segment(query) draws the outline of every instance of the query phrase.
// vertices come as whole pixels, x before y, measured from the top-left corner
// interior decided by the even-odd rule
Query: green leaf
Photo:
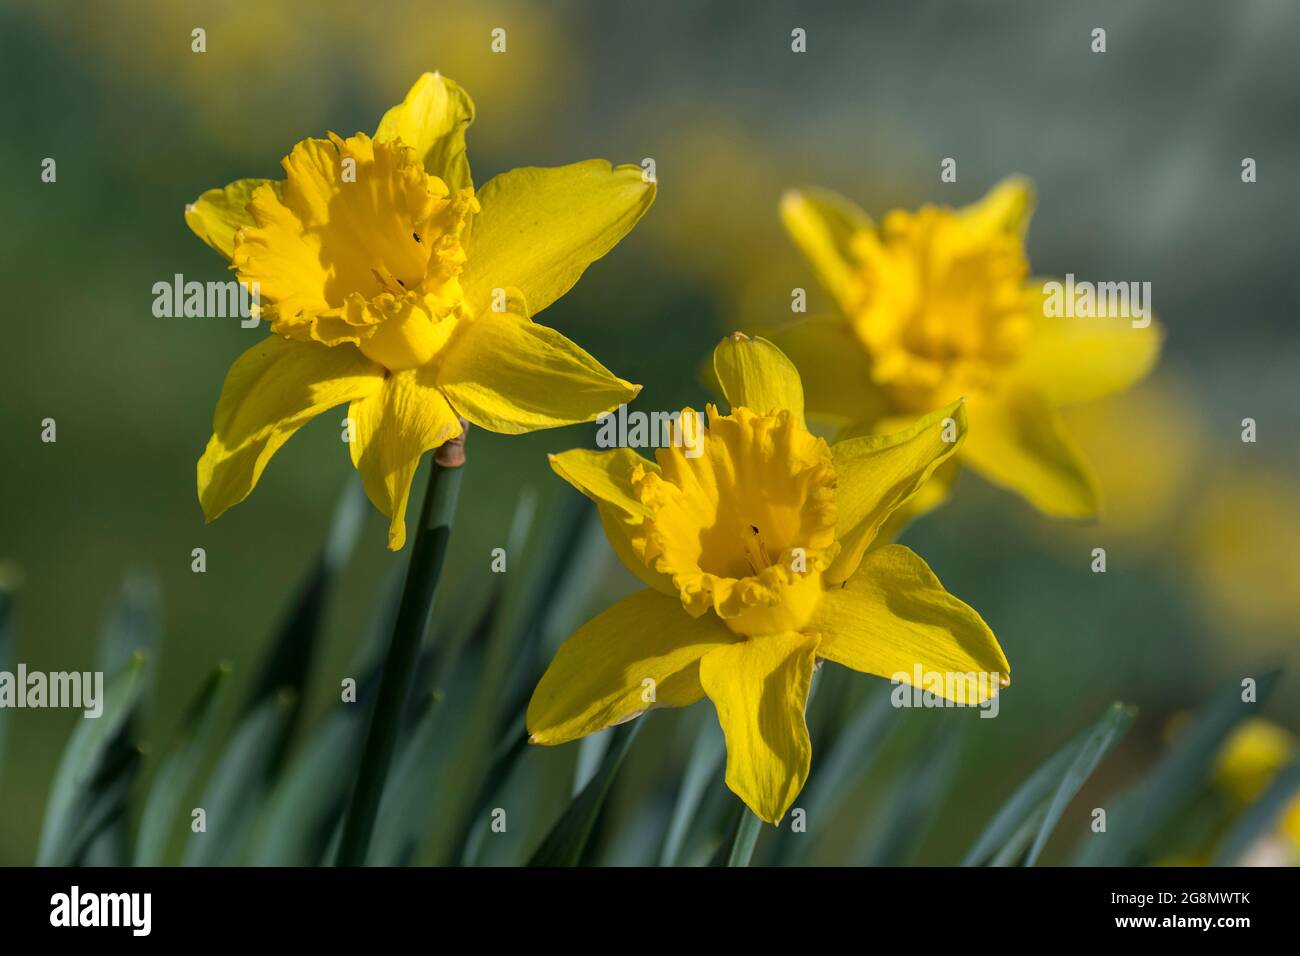
[[[1036,834],[1041,828],[1046,815],[1047,806],[1045,802],[1036,807],[1020,824],[1004,843],[999,847],[995,848],[996,852],[988,862],[989,867],[1011,867],[1023,859],[1027,849]]]
[[[375,865],[403,865],[413,862],[424,832],[423,823],[429,795],[439,787],[438,761],[429,757],[438,752],[439,699],[431,696],[425,703],[424,710],[402,745],[384,790],[370,847],[365,862]]]
[[[570,796],[576,796],[586,785],[598,770],[610,740],[609,736],[596,733],[578,740],[579,755],[575,767]]]
[[[528,579],[526,591],[512,606],[508,619],[487,652],[484,689],[495,715],[489,742],[497,741],[515,715],[524,711],[540,676],[560,643],[589,617],[592,599],[613,559],[596,510],[586,498],[567,494],[557,506],[558,513],[546,536],[539,536],[541,552],[531,557],[529,565],[539,570]]]
[[[97,718],[83,718],[72,735],[62,757],[49,797],[37,855],[37,866],[70,865],[74,860],[82,821],[112,775],[104,772],[111,769],[108,760],[113,742],[133,711],[143,688],[146,659],[142,651],[131,656],[123,670],[110,681],[105,688],[102,715]]]
[[[597,773],[561,816],[529,861],[528,866],[577,866],[586,848],[599,813],[604,804],[614,779],[633,741],[649,715],[647,714],[603,732],[612,734],[613,738]]]
[[[1070,802],[1108,752],[1121,740],[1136,716],[1137,708],[1116,702],[1086,736],[1078,740],[1078,746],[1049,803],[1032,845],[1023,865],[1032,866],[1036,862],[1058,822]]]
[[[792,829],[782,833],[777,860],[783,864],[797,864],[806,858],[815,838],[832,818],[836,810],[856,785],[870,772],[899,722],[891,719],[896,713],[887,688],[871,688],[819,763],[815,761],[808,785],[795,806],[804,810],[808,830],[796,834]]]
[[[397,758],[387,781],[366,858],[373,865],[397,865],[425,858],[442,862],[456,862],[460,850],[449,850],[448,844],[457,841],[460,848],[467,832],[454,826],[477,783],[491,750],[476,732],[486,724],[466,718],[488,688],[483,679],[485,648],[498,626],[508,574],[489,574],[490,584],[484,591],[456,588],[453,599],[434,607],[433,619],[416,664],[400,734]],[[532,495],[526,492],[520,496],[505,547],[515,568],[533,508]],[[457,732],[443,733],[442,726],[450,720]],[[456,788],[441,784],[447,778],[459,781]]]
[[[138,738],[153,696],[154,669],[148,666],[142,679],[143,686],[132,710],[108,746],[104,759],[104,765],[114,767],[121,778],[101,779],[91,803],[82,811],[83,821],[99,820],[101,829],[86,832],[74,862],[84,866],[126,866],[131,860],[128,802],[142,766],[142,753]],[[106,615],[99,645],[99,668],[108,678],[117,675],[136,652],[143,652],[150,661],[157,659],[161,627],[160,586],[151,572],[136,570],[126,575],[117,598]]]
[[[348,483],[335,509],[327,539],[316,562],[300,586],[293,603],[283,617],[253,686],[241,709],[241,714],[247,716],[268,701],[277,700],[285,690],[299,703],[305,699],[307,684],[319,639],[324,608],[334,582],[352,553],[369,508],[360,480],[355,478]],[[287,752],[288,744],[299,715],[297,705],[280,728],[273,755],[272,767],[278,766]]]
[[[385,647],[392,633],[405,576],[405,566],[400,561],[392,564],[380,588],[380,598],[372,609],[362,637],[344,672],[356,681],[356,699],[350,703],[339,700],[319,726],[313,729],[292,761],[274,779],[255,828],[250,861],[253,865],[301,866],[322,864],[332,860],[331,842],[337,843],[337,826],[345,809],[348,793],[356,778],[354,771],[379,684]]]
[[[1019,832],[1024,838],[1019,850],[1026,847],[1046,814],[1046,804],[1065,771],[1071,764],[1078,752],[1080,739],[1075,738],[1058,750],[1044,762],[1017,788],[994,816],[961,862],[961,866],[977,866],[986,864],[1014,839]]]
[[[1143,798],[1135,828],[1137,834],[1148,833],[1198,785],[1205,780],[1224,742],[1239,723],[1257,713],[1276,687],[1281,675],[1281,670],[1274,670],[1261,675],[1256,686],[1256,701],[1249,703],[1242,701],[1242,688],[1238,682],[1230,683],[1219,691],[1197,717],[1192,725],[1170,750],[1149,776],[1143,789]]]
[[[486,688],[482,680],[484,648],[500,614],[501,594],[497,584],[475,610],[462,592],[435,614],[429,637],[417,663],[412,691],[421,693],[408,701],[408,713],[403,722],[395,764],[390,773],[366,860],[376,865],[396,865],[399,861],[424,857],[443,863],[456,861],[448,847],[466,835],[456,826],[493,752],[489,743],[482,739],[469,716]],[[448,654],[437,654],[438,645],[456,645]],[[456,788],[441,785],[447,778],[458,781]],[[447,723],[456,728],[454,733],[444,732]]]
[[[489,802],[505,783],[527,748],[528,738],[521,719],[519,725],[499,746],[474,798],[468,803],[460,831],[464,835],[452,850],[451,859],[463,865],[470,865],[475,860],[485,832],[481,827],[474,827],[474,821],[479,818]]]
[[[359,479],[355,478],[347,483],[334,512],[325,544],[278,627],[259,672],[240,709],[236,729],[203,796],[209,832],[190,834],[184,858],[185,865],[237,862],[265,804],[278,772],[282,770],[299,716],[321,631],[324,609],[334,583],[350,557],[370,509]],[[214,839],[214,825],[224,828],[225,838]],[[245,800],[230,789],[235,783],[244,790]]]
[[[932,748],[916,748],[914,757],[894,785],[883,810],[864,834],[855,855],[857,866],[889,866],[905,864],[918,847],[948,788],[956,768],[960,751],[961,724],[940,728],[934,735],[938,740]]]
[[[221,708],[219,704],[229,689],[230,663],[221,663],[209,676],[182,718],[180,731],[159,764],[143,811],[136,843],[135,866],[155,866],[163,864],[170,837],[177,828],[185,798],[198,776],[203,764]]]
[[[727,860],[727,867],[748,867],[762,826],[762,821],[746,806],[742,803],[733,838],[730,847]]]
[[[241,721],[210,778],[199,805],[205,812],[206,832],[190,832],[182,864],[188,866],[223,866],[242,862],[245,844],[265,795],[269,773],[286,726],[296,709],[295,695],[287,690],[257,707]]]
[[[300,866],[319,865],[327,861],[326,851],[335,827],[342,815],[357,753],[364,738],[366,710],[359,703],[339,705],[307,741],[295,758],[275,780],[256,827],[250,858],[251,866]]]
[[[144,751],[139,745],[125,744],[118,748],[111,749],[103,766],[89,789],[93,795],[79,815],[74,836],[69,844],[69,857],[78,867],[124,866],[129,863],[130,851],[126,841],[129,800],[143,761]]]
[[[1256,696],[1253,702],[1242,701],[1242,686],[1235,681],[1220,688],[1197,714],[1191,725],[1179,738],[1139,786],[1121,797],[1108,813],[1108,832],[1087,835],[1076,860],[1087,865],[1133,865],[1149,861],[1155,856],[1161,828],[1178,811],[1185,807],[1204,785],[1221,747],[1234,728],[1243,720],[1257,714],[1276,686],[1281,672],[1274,669],[1260,676],[1255,685]]]
[[[698,708],[702,716],[687,762],[660,857],[660,866],[672,866],[679,862],[682,848],[708,786],[718,775],[725,753],[725,740],[718,722],[709,708]]]
[[[161,606],[160,587],[155,576],[151,572],[136,570],[126,575],[116,600],[109,609],[101,630],[98,668],[106,674],[115,674],[123,668],[135,652],[142,651],[152,660],[158,656],[158,644],[161,631]]]
[[[1283,813],[1300,794],[1300,759],[1278,772],[1268,787],[1252,805],[1244,811],[1220,844],[1213,862],[1215,866],[1239,865],[1246,854],[1256,842],[1275,830]]]
[[[439,688],[447,697],[442,712],[456,723],[457,734],[441,734],[437,757],[443,762],[441,772],[467,784],[455,792],[441,788],[425,811],[428,858],[453,864],[475,849],[467,844],[465,826],[479,820],[473,801],[503,744],[521,734],[526,706],[549,655],[543,651],[546,636],[564,629],[569,623],[556,615],[556,607],[570,607],[574,615],[586,615],[593,593],[604,579],[603,567],[592,569],[588,560],[594,550],[601,561],[610,550],[587,498],[565,495],[556,506],[541,509],[552,518],[525,550],[523,543],[535,509],[531,495],[522,495],[511,525],[511,572],[492,576],[504,587],[492,595],[490,610],[457,663],[456,672]],[[537,835],[513,828],[508,842],[521,838],[520,848],[533,845]],[[601,556],[594,543],[607,553]]]
[[[1036,847],[1026,865],[1036,859],[1069,802],[1107,752],[1115,745],[1130,725],[1136,713],[1135,709],[1117,702],[1111,705],[1099,720],[1079,733],[1042,763],[1016,790],[993,818],[962,861],[962,866],[1001,865],[1016,861],[1031,843]]]

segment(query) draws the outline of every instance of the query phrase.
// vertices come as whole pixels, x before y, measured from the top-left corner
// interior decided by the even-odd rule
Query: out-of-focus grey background
[[[1290,0],[1049,3],[636,3],[58,2],[4,0],[0,3],[3,223],[0,233],[0,562],[15,592],[18,659],[39,670],[91,669],[103,616],[128,575],[155,575],[165,608],[156,734],[162,742],[202,676],[223,658],[245,679],[324,536],[329,514],[351,471],[333,413],[306,428],[278,453],[252,497],[207,527],[196,499],[194,469],[227,365],[260,335],[230,320],[153,318],[151,286],[178,273],[200,280],[223,278],[224,263],[183,226],[182,207],[205,189],[242,177],[278,175],[278,159],[305,136],[370,130],[421,71],[438,68],[467,87],[479,106],[469,150],[477,184],[516,165],[556,165],[593,157],[656,162],[660,198],[643,223],[543,317],[644,389],[642,407],[669,409],[707,399],[695,370],[722,333],[788,319],[791,287],[808,287],[813,311],[831,305],[781,230],[775,207],[783,188],[819,183],[853,198],[874,215],[924,202],[967,203],[1012,171],[1032,176],[1039,192],[1028,247],[1037,274],[1149,282],[1168,343],[1157,373],[1138,390],[1069,414],[1105,485],[1107,518],[1089,527],[1062,525],[966,475],[953,501],[906,533],[952,591],[979,609],[999,635],[1017,678],[996,721],[976,721],[951,803],[921,857],[949,862],[1029,768],[1118,697],[1143,707],[1132,737],[1091,786],[1111,788],[1149,763],[1174,719],[1220,682],[1260,673],[1264,662],[1294,654],[1300,610],[1300,415],[1296,403],[1300,131],[1300,7]],[[589,427],[515,439],[475,432],[446,595],[481,584],[521,486],[536,489],[544,512],[571,491],[549,473],[544,453],[591,442]],[[50,710],[14,712],[0,778],[0,864],[30,861],[57,757],[78,716]],[[400,559],[384,551],[383,521],[376,514],[331,606],[314,710],[329,702],[387,569]],[[1271,712],[1294,730],[1300,717],[1293,674]],[[602,588],[606,599],[631,589],[631,579],[615,568]],[[1089,572],[1091,548],[1107,548],[1108,574]],[[939,182],[942,158],[957,159],[957,183]],[[207,574],[190,572],[192,548],[207,549]],[[1258,421],[1258,443],[1241,443],[1242,418]],[[190,52],[190,30],[206,28],[207,53]],[[507,53],[490,52],[492,28],[507,29]],[[40,182],[43,158],[57,159],[57,184]],[[790,52],[792,28],[807,30],[807,53]],[[1241,182],[1242,158],[1257,160],[1258,183]],[[1107,52],[1090,52],[1092,28],[1106,29]],[[44,418],[57,420],[57,444],[39,440]]]

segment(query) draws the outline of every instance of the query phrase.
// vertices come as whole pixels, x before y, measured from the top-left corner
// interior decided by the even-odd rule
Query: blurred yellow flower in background
[[[713,702],[727,742],[727,785],[763,820],[777,824],[803,788],[812,754],[804,713],[816,660],[827,659],[861,672],[898,679],[962,704],[980,704],[1009,683],[1009,665],[993,633],[975,611],[948,593],[920,557],[898,544],[869,551],[883,524],[957,448],[965,431],[965,411],[960,401],[919,420],[898,435],[854,437],[831,446],[805,429],[803,388],[794,366],[772,343],[736,333],[714,350],[714,370],[732,410],[723,416],[710,404],[703,442],[676,442],[657,450],[654,463],[626,447],[610,451],[573,450],[552,457],[553,470],[596,503],[606,534],[619,557],[647,586],[594,618],[565,640],[538,685],[526,713],[533,743],[560,744],[630,719],[654,706],[684,707],[706,696]],[[683,429],[699,419],[688,408],[680,414]]]
[[[283,159],[284,181],[243,180],[206,192],[186,210],[186,222],[199,237],[227,258],[243,283],[260,288],[273,334],[243,354],[229,371],[214,415],[213,434],[197,468],[199,497],[209,521],[250,494],[272,454],[306,422],[335,405],[350,401],[350,452],[371,501],[391,519],[388,546],[399,550],[405,541],[404,515],[412,479],[422,454],[460,433],[459,415],[488,430],[512,434],[590,420],[635,396],[640,388],[616,377],[577,345],[529,318],[569,290],[589,264],[604,255],[632,228],[654,201],[655,185],[643,181],[640,168],[594,160],[557,168],[523,168],[499,175],[476,194],[465,155],[465,132],[474,118],[474,104],[458,85],[436,74],[424,74],[380,122],[375,135],[303,140]]]
[[[1230,736],[1223,746],[1217,758],[1214,773],[1216,783],[1239,804],[1246,805],[1257,799],[1280,769],[1288,762],[1295,750],[1295,740],[1285,728],[1265,718],[1253,718],[1243,722]]]
[[[1214,773],[1215,783],[1234,801],[1234,810],[1238,812],[1258,799],[1282,769],[1294,759],[1297,750],[1295,736],[1279,725],[1262,717],[1244,721],[1223,745],[1217,758]],[[1289,863],[1300,864],[1300,796],[1296,796],[1283,810],[1273,831],[1274,848],[1289,856]],[[1284,846],[1277,846],[1276,841],[1282,841]]]
[[[1061,410],[1069,430],[1094,467],[1101,487],[1105,489],[1105,507],[1099,527],[1108,540],[1113,536],[1123,537],[1127,546],[1154,549],[1166,547],[1168,534],[1181,513],[1193,478],[1204,475],[1199,469],[1204,439],[1192,394],[1163,374],[1158,379],[1148,380],[1128,392]],[[1090,527],[1078,531],[1097,541],[1097,531]]]
[[[783,255],[787,244],[780,226],[770,214],[770,205],[781,193],[785,173],[769,145],[756,140],[726,111],[713,111],[707,101],[687,106],[674,102],[659,111],[637,117],[638,121],[657,131],[655,152],[662,171],[689,165],[690,176],[674,176],[673,185],[659,200],[661,207],[653,222],[646,225],[646,237],[654,240],[659,254],[676,273],[689,276],[702,287],[716,288],[720,307],[739,324],[740,317],[771,313],[773,303],[787,301],[791,284],[798,274],[798,264]]]
[[[17,6],[65,45],[114,99],[175,94],[194,133],[233,155],[256,156],[284,141],[283,123],[247,110],[249,101],[274,101],[285,115],[293,115],[302,133],[321,127],[341,102],[394,87],[433,61],[493,104],[493,121],[477,133],[479,148],[505,146],[536,131],[552,110],[566,104],[581,68],[578,58],[568,54],[569,36],[549,10],[518,0],[443,0],[435,5],[414,0],[386,0],[379,16],[373,7],[344,0],[314,0],[306,17],[303,6],[283,3],[214,4],[199,0],[133,0],[131,17],[109,4],[81,4],[75,17],[68,17],[63,5],[37,0],[16,0]],[[507,28],[510,41],[506,55],[492,52],[492,29]],[[206,50],[198,55],[192,48],[192,30],[204,29]],[[356,49],[382,50],[382,55],[355,57]]]
[[[960,209],[933,206],[889,212],[879,228],[852,202],[826,190],[794,190],[781,199],[781,214],[788,231],[838,305],[838,316],[809,318],[772,334],[809,381],[809,410],[842,421],[854,432],[885,432],[964,395],[972,425],[959,459],[993,482],[1016,492],[1048,515],[1075,518],[1095,516],[1100,505],[1093,471],[1064,425],[1059,406],[1088,401],[1129,388],[1149,371],[1158,356],[1162,334],[1154,320],[1144,327],[1115,316],[1065,319],[1046,316],[1044,281],[1031,279],[1023,241],[1034,202],[1029,182],[1016,176],[996,185],[980,202]],[[930,492],[928,505],[943,497],[941,487]],[[955,474],[955,464],[939,476],[941,482]]]
[[[1041,546],[1075,556],[1099,545],[1121,545],[1131,555],[1141,555],[1142,560],[1161,559],[1172,555],[1181,557],[1187,509],[1206,473],[1204,424],[1196,410],[1195,394],[1176,379],[1164,373],[1125,393],[1061,409],[1066,425],[1095,469],[1099,486],[1105,489],[1105,507],[1097,522],[1077,525],[1028,520],[1032,512],[1021,516],[1025,533],[1036,538]]]
[[[1209,475],[1202,496],[1190,505],[1182,551],[1191,567],[1194,595],[1224,635],[1257,651],[1274,645],[1277,649],[1294,649],[1300,608],[1300,492],[1292,476],[1257,467],[1249,469],[1226,469]]]
[[[446,74],[455,76],[482,101],[494,104],[490,116],[475,129],[477,150],[507,151],[515,143],[535,135],[545,136],[559,112],[575,110],[574,88],[583,71],[582,57],[572,49],[572,36],[563,23],[558,10],[520,0],[444,0],[436,4],[410,0],[384,6],[385,17],[377,18],[368,6],[341,0],[332,11],[339,36],[354,43],[356,37],[370,37],[373,44],[382,44],[384,56],[360,57],[355,63],[375,90],[391,89],[435,58]],[[494,53],[494,30],[501,39]],[[393,30],[389,17],[402,25]]]

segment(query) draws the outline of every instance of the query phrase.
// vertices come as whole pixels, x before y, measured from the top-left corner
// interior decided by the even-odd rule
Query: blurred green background
[[[151,286],[162,279],[224,279],[223,262],[184,227],[182,208],[203,190],[245,176],[278,176],[278,159],[302,137],[370,130],[422,70],[439,69],[468,88],[479,109],[468,143],[477,184],[513,166],[655,159],[660,195],[644,222],[543,317],[644,390],[638,408],[670,409],[707,400],[695,370],[723,332],[788,320],[791,287],[807,287],[812,313],[831,305],[780,228],[775,206],[783,188],[818,183],[852,197],[873,214],[926,202],[969,203],[1009,172],[1029,174],[1039,189],[1028,249],[1037,274],[1152,282],[1154,306],[1169,335],[1163,360],[1148,384],[1069,417],[1102,478],[1107,516],[1089,527],[1055,523],[966,474],[950,504],[914,525],[903,538],[996,630],[1016,675],[997,720],[971,720],[951,794],[918,859],[953,863],[1025,773],[1116,698],[1140,705],[1139,721],[1066,818],[1077,831],[1089,808],[1151,764],[1176,719],[1220,683],[1261,674],[1267,661],[1294,660],[1300,607],[1300,405],[1296,402],[1300,129],[1299,9],[1293,1],[1038,3],[633,3],[57,2],[0,1],[0,75],[3,79],[0,398],[0,573],[15,591],[17,658],[36,670],[91,669],[105,612],[129,574],[153,574],[161,586],[163,638],[152,739],[164,740],[205,674],[226,658],[245,682],[326,534],[331,508],[352,474],[334,414],[323,415],[279,452],[251,498],[208,527],[196,501],[194,468],[227,365],[261,334],[225,319],[154,319]],[[475,431],[441,612],[486,584],[492,547],[503,546],[519,489],[535,488],[542,522],[575,493],[549,473],[544,453],[593,442],[594,426],[509,439]],[[0,865],[30,862],[60,749],[80,717],[64,710],[13,712],[0,777]],[[386,572],[402,559],[384,551],[384,521],[373,511],[355,557],[331,599],[308,719],[332,703]],[[661,713],[631,754],[619,791],[665,784],[657,753],[671,754],[694,713]],[[1300,678],[1293,665],[1269,712],[1293,731],[1300,727]],[[592,613],[634,583],[606,561]],[[577,745],[527,755],[563,777],[576,759]],[[1108,574],[1089,572],[1092,548],[1108,549]],[[958,182],[939,182],[941,158],[957,158]],[[807,30],[808,53],[790,53],[792,28]],[[1258,421],[1258,443],[1241,443],[1242,418]],[[1093,27],[1107,29],[1107,53],[1089,51]],[[492,28],[507,29],[507,53],[490,52]],[[207,30],[207,53],[190,52],[193,27]],[[1240,162],[1257,160],[1258,183],[1241,183]],[[57,184],[40,182],[43,158],[57,160]],[[190,572],[194,547],[207,549],[207,573]],[[45,417],[57,420],[57,443],[40,442]]]

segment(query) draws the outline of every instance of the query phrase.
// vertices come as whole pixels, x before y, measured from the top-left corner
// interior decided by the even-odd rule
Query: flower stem
[[[438,449],[430,466],[430,473],[406,578],[356,781],[344,826],[335,865],[346,866],[364,865],[393,755],[414,665],[421,644],[443,566],[462,476],[464,431],[461,436]]]

